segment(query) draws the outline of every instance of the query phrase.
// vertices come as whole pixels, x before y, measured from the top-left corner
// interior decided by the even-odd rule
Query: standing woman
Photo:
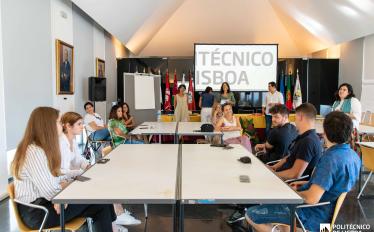
[[[228,103],[232,105],[233,106],[235,106],[236,102],[234,95],[230,90],[230,87],[228,83],[227,82],[223,82],[221,86],[220,93],[220,95],[218,97],[218,102],[222,105],[226,103]]]
[[[244,135],[241,135],[241,130],[242,130],[239,118],[234,116],[233,113],[232,109],[232,105],[228,103],[227,103],[223,105],[223,116],[217,123],[215,127],[215,131],[223,132],[223,140],[225,144],[240,144],[244,147],[250,152],[252,152],[251,145],[250,141],[248,137]]]
[[[17,148],[11,168],[14,179],[15,193],[15,199],[25,203],[30,203],[40,205],[46,207],[49,213],[44,226],[48,228],[60,225],[60,204],[52,204],[51,198],[67,186],[67,182],[62,180],[66,177],[61,176],[60,170],[61,166],[61,157],[59,145],[59,136],[62,132],[61,118],[58,110],[48,107],[38,107],[32,112],[23,137]],[[73,204],[67,206],[65,210],[65,220],[68,222],[77,217],[92,217],[97,231],[113,231],[112,222],[117,218],[112,205],[93,205]],[[39,228],[44,218],[44,211],[26,206],[21,204],[17,204],[18,211],[23,222],[30,228],[35,230]]]
[[[214,103],[214,96],[212,92],[213,90],[210,86],[206,87],[205,91],[201,96],[199,102],[199,106],[201,109],[201,122],[208,123],[212,123],[211,117],[212,115],[212,107]]]
[[[340,85],[338,90],[335,95],[335,102],[334,102],[332,107],[333,111],[341,111],[347,114],[352,120],[354,128],[356,128],[357,129],[360,123],[361,119],[361,105],[360,101],[356,98],[351,85],[347,83],[344,83]]]
[[[175,95],[174,102],[174,109],[175,109],[174,113],[175,121],[178,122],[186,122],[188,121],[188,117],[189,111],[188,113],[187,95],[185,94],[186,86],[183,84],[181,84],[178,88],[178,94]]]

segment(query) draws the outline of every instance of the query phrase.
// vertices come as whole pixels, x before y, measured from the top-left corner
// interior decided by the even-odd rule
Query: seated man
[[[87,114],[84,117],[84,124],[86,125],[86,129],[88,134],[92,140],[99,141],[111,141],[111,139],[109,131],[106,127],[103,120],[100,115],[94,112],[94,108],[92,103],[91,102],[87,102],[84,104],[84,108]]]
[[[289,146],[292,142],[297,136],[297,131],[295,126],[289,123],[288,119],[289,113],[288,109],[283,105],[276,105],[270,108],[269,112],[272,116],[272,123],[273,127],[270,131],[264,144],[258,144],[254,147],[256,151],[260,151],[265,150],[266,154],[257,157],[265,163],[281,159],[288,155],[288,150]]]
[[[284,158],[276,164],[270,167],[276,172],[276,174],[280,177],[285,180],[297,178],[301,177],[303,175],[311,175],[312,172],[320,157],[322,153],[322,146],[319,139],[318,135],[316,134],[315,127],[316,109],[311,103],[305,103],[296,108],[295,124],[299,134],[290,146],[290,154]]]
[[[358,156],[349,146],[349,141],[353,128],[352,120],[348,116],[341,112],[332,112],[327,115],[323,123],[325,144],[327,149],[319,161],[309,181],[301,181],[290,184],[304,199],[307,204],[315,204],[319,202],[330,202],[330,204],[316,207],[304,208],[297,209],[297,212],[303,224],[308,231],[319,231],[320,223],[330,223],[332,218],[337,199],[342,193],[350,191],[358,178],[361,162]],[[256,231],[270,231],[272,226],[266,223],[276,223],[289,224],[290,220],[290,211],[286,205],[261,205],[248,208],[246,218]],[[286,230],[290,228],[281,228]]]

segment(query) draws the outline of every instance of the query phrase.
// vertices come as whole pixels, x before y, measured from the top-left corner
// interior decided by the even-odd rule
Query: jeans
[[[109,131],[107,128],[103,128],[105,129],[101,129],[94,132],[89,135],[91,136],[89,136],[92,140],[97,141],[111,141],[111,139]]]
[[[246,213],[249,218],[255,223],[258,224],[279,223],[285,224],[288,225],[290,224],[290,210],[288,206],[286,205],[280,204],[278,205],[261,205],[255,206],[248,208]]]
[[[272,124],[272,117],[271,115],[267,115],[266,113],[265,117],[266,127],[265,131],[265,135],[267,136],[271,128]]]
[[[124,141],[124,144],[144,144],[144,141],[140,140],[132,140],[128,139]]]

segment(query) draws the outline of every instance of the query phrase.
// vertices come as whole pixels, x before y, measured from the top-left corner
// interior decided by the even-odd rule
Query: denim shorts
[[[285,224],[288,225],[290,224],[290,210],[288,206],[283,204],[279,204],[277,205],[261,205],[255,206],[248,208],[246,213],[249,218],[255,223],[258,224],[279,223]]]

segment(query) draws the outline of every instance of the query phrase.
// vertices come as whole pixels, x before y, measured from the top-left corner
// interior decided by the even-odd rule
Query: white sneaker
[[[115,222],[118,225],[137,225],[141,224],[141,221],[133,217],[129,211],[125,210],[121,215],[117,216],[117,218]]]
[[[118,230],[116,231],[119,232],[128,232],[128,229],[121,225],[117,225]]]

